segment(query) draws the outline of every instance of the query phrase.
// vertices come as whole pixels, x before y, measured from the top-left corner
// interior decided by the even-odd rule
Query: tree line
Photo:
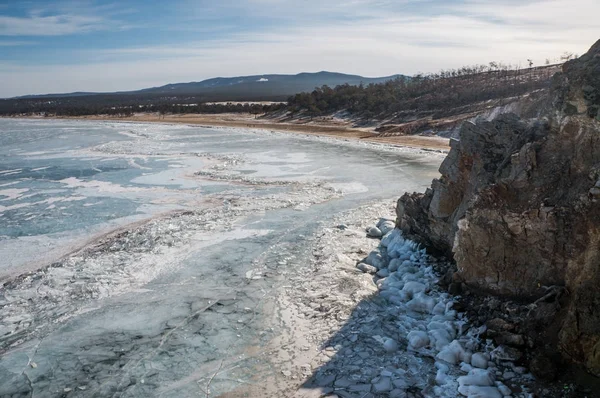
[[[228,113],[242,113],[261,114],[279,109],[284,106],[278,103],[267,105],[256,103],[241,103],[237,102],[221,103],[174,103],[170,101],[178,102],[178,98],[171,98],[151,103],[140,104],[141,100],[106,100],[89,97],[72,97],[74,98],[34,99],[24,99],[0,100],[0,115],[10,116],[27,115],[66,116],[75,117],[80,116],[103,115],[122,117],[131,116],[136,113],[182,114],[199,113],[209,114]]]
[[[289,97],[287,109],[293,114],[305,114],[309,116],[319,116],[343,110],[363,119],[383,119],[396,116],[401,117],[402,113],[410,113],[411,117],[418,113],[429,113],[440,117],[446,115],[459,107],[479,102],[522,95],[535,90],[547,87],[551,77],[559,68],[555,65],[524,69],[493,62],[488,65],[467,66],[428,74],[418,74],[411,78],[400,78],[384,83],[355,86],[343,85],[332,88],[325,86],[318,88],[311,92],[305,92]]]

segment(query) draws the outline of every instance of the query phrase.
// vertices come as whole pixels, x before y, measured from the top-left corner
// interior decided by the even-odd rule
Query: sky
[[[399,74],[410,75],[493,61],[525,65],[530,58],[539,66],[547,59],[556,60],[566,51],[582,55],[600,36],[600,0],[243,0],[119,0],[0,0],[0,98],[31,94],[95,91],[105,92],[139,89],[173,83],[204,80],[208,78],[279,73],[317,72],[323,70],[355,74],[371,77]]]

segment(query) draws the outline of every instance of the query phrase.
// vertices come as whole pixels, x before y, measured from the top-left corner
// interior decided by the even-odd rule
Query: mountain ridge
[[[357,85],[361,84],[381,83],[399,78],[407,78],[407,76],[399,74],[381,77],[367,77],[336,72],[322,71],[318,72],[303,72],[296,74],[268,74],[226,77],[218,77],[197,81],[177,83],[169,83],[164,85],[136,90],[109,92],[89,92],[81,91],[66,93],[35,94],[13,97],[7,99],[24,99],[57,98],[111,95],[162,95],[167,94],[171,95],[230,94],[237,96],[241,93],[253,92],[259,95],[263,94],[269,96],[282,96],[291,95],[304,91],[311,91],[315,88],[325,85],[332,87],[344,84]]]

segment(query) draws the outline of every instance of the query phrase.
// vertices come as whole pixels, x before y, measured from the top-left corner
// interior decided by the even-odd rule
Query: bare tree
[[[567,62],[573,58],[573,53],[571,52],[565,51],[561,57],[560,56],[561,61]]]

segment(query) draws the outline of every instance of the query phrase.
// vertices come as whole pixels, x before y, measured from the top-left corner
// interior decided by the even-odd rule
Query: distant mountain
[[[301,92],[314,90],[314,88],[325,85],[333,87],[344,84],[357,85],[361,84],[381,83],[398,78],[406,78],[402,75],[396,75],[384,77],[371,78],[355,75],[321,71],[317,73],[302,73],[295,75],[272,74],[224,78],[220,77],[197,82],[169,84],[162,86],[133,91],[109,93],[89,93],[81,92],[60,94],[30,95],[16,98],[23,99],[73,97],[93,96],[97,95],[124,96],[130,95],[137,96],[180,96],[184,95],[204,97],[208,100],[237,100],[242,98],[263,99],[283,99],[288,96]]]

